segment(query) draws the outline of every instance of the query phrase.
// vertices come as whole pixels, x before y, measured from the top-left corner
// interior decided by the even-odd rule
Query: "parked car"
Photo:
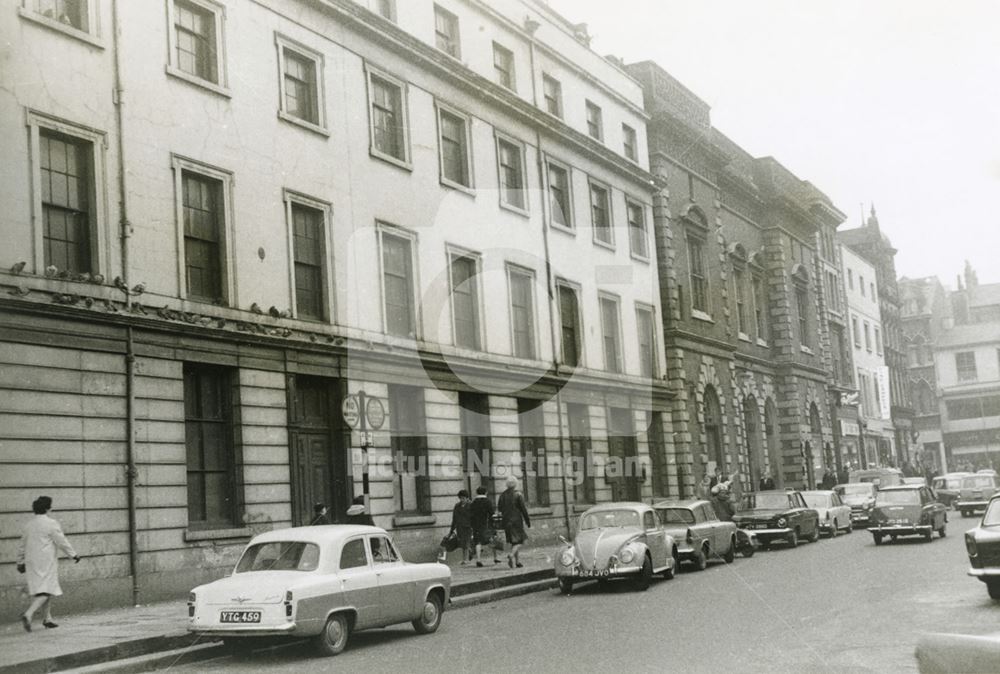
[[[868,525],[872,508],[874,507],[876,494],[878,490],[877,486],[869,481],[864,483],[851,483],[836,485],[834,489],[844,503],[851,508],[851,522],[856,525]]]
[[[344,649],[352,632],[410,621],[418,633],[431,633],[437,630],[450,594],[451,574],[449,567],[436,563],[407,563],[402,559],[388,534],[380,528],[360,525],[330,525],[281,529],[258,535],[247,544],[231,576],[192,589],[188,604],[188,631],[221,638],[230,646],[246,647],[253,638],[278,636],[310,637],[321,655],[336,655]]]
[[[931,487],[938,501],[947,506],[952,508],[960,493],[961,478],[972,474],[967,472],[955,472],[932,478]]]
[[[740,528],[753,531],[762,547],[766,548],[775,540],[783,540],[792,547],[796,547],[801,538],[815,542],[819,537],[819,520],[817,511],[808,507],[800,492],[792,490],[770,490],[746,494],[742,498],[734,518],[735,524]]]
[[[709,559],[716,558],[733,563],[737,549],[737,526],[732,522],[719,520],[711,503],[703,500],[691,501],[660,501],[653,505],[666,532],[674,538],[678,549],[679,561],[692,563],[699,570],[705,569]]]
[[[851,508],[843,503],[836,491],[830,490],[801,491],[806,504],[811,508],[817,511],[821,531],[834,537],[842,530],[849,534],[853,531],[853,525],[851,517]]]
[[[577,533],[572,543],[562,539],[564,546],[555,559],[555,571],[562,592],[568,594],[575,583],[587,580],[604,581],[621,578],[631,579],[638,590],[647,589],[654,574],[661,573],[665,579],[673,578],[678,564],[678,547],[673,537],[668,534],[651,506],[636,502],[618,502],[594,506],[583,513],[580,518]]]
[[[903,483],[903,472],[896,468],[884,467],[855,470],[849,471],[849,483],[871,482],[879,488],[898,485]]]
[[[990,499],[979,525],[965,534],[965,542],[970,564],[968,575],[976,578],[986,584],[989,596],[1000,601],[1000,495]]]
[[[880,545],[886,535],[895,541],[898,536],[921,535],[929,542],[935,530],[943,538],[946,534],[946,508],[935,500],[928,487],[916,485],[899,485],[878,490],[869,528],[876,545]]]
[[[963,517],[971,516],[976,510],[984,510],[991,497],[1000,491],[997,484],[997,477],[992,474],[976,474],[963,477],[960,483],[959,494],[955,502],[955,508],[959,510]]]

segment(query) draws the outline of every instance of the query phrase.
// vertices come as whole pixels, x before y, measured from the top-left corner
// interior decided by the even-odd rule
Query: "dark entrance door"
[[[631,409],[610,408],[609,425],[609,457],[612,461],[611,473],[607,476],[612,488],[612,501],[641,501],[641,479],[640,468],[637,459],[637,446]]]
[[[292,509],[293,524],[297,526],[308,524],[312,520],[314,503],[324,503],[329,507],[332,518],[339,519],[345,512],[350,500],[350,488],[347,444],[340,424],[339,403],[340,399],[339,380],[314,377],[295,376],[289,379],[290,396],[290,446]]]

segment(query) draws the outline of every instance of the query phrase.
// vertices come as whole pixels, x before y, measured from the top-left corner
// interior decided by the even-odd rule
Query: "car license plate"
[[[755,529],[767,529],[769,525],[766,523],[755,523],[752,528]]]
[[[220,612],[220,623],[237,624],[249,624],[261,622],[261,611],[257,610],[230,610]]]
[[[577,575],[584,577],[605,577],[609,575],[609,569],[593,569],[589,570],[581,569],[577,569]]]
[[[889,519],[889,524],[896,525],[901,525],[906,523],[906,521],[902,519],[891,519],[890,521]]]

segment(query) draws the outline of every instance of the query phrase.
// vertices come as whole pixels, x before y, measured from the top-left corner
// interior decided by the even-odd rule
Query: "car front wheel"
[[[992,580],[987,582],[988,593],[991,598],[995,600],[1000,600],[1000,581],[996,580]]]
[[[810,542],[817,542],[820,536],[820,532],[818,522],[814,527],[814,528],[807,540]]]
[[[675,576],[678,565],[678,557],[676,549],[673,549],[671,559],[669,560],[670,564],[669,568],[664,571],[662,575],[665,580],[672,580]]]
[[[315,637],[314,644],[320,655],[327,656],[336,656],[346,648],[350,633],[350,622],[347,615],[342,612],[329,617],[321,633]]]
[[[788,535],[787,542],[790,547],[794,548],[798,546],[798,531],[793,531]]]
[[[426,599],[420,617],[411,622],[417,632],[421,634],[429,634],[435,632],[439,627],[442,617],[442,601],[440,597],[437,593],[432,593]]]
[[[692,558],[695,568],[699,571],[704,570],[707,566],[707,556],[704,548],[701,548],[694,552]]]
[[[653,573],[652,562],[647,555],[644,559],[642,567],[634,582],[634,588],[638,591],[643,591],[647,590],[651,583]]]
[[[735,559],[736,545],[736,538],[731,538],[729,547],[727,551],[723,557],[723,561],[728,564],[733,563]]]
[[[573,586],[573,580],[569,578],[559,578],[559,584],[560,592],[567,595],[571,594]]]
[[[873,534],[873,536],[874,544],[877,546],[881,545],[883,540],[882,535],[878,534]]]
[[[846,528],[846,533],[852,533],[853,529],[853,521],[849,521],[849,522]]]
[[[839,533],[839,527],[838,523],[836,519],[834,519],[831,530],[830,537],[835,538]]]

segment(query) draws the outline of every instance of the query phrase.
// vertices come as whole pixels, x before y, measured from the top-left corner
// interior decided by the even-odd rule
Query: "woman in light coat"
[[[77,563],[81,560],[64,535],[58,522],[47,515],[52,507],[52,499],[47,496],[41,496],[32,503],[35,516],[24,527],[18,550],[17,568],[20,573],[27,573],[28,592],[32,597],[32,602],[21,618],[24,629],[30,633],[33,615],[39,610],[43,610],[43,624],[47,629],[59,626],[52,621],[51,608],[51,597],[62,595],[58,574],[58,559],[60,550]]]

